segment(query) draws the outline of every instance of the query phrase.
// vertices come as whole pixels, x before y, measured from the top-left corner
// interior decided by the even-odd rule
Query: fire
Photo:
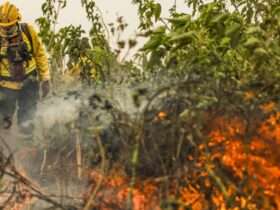
[[[31,204],[33,200],[33,196],[30,194],[28,190],[26,190],[24,186],[19,186],[17,190],[13,192],[9,193],[8,192],[3,194],[2,192],[1,197],[1,206],[4,201],[6,203],[4,207],[3,210],[21,210],[25,209]],[[12,183],[8,182],[5,184],[10,185],[6,187],[8,187],[12,185]],[[3,199],[3,202],[2,201]]]
[[[162,111],[158,113],[158,117],[160,120],[164,120],[167,116],[167,113]]]
[[[198,158],[190,155],[185,158],[188,163],[192,161],[193,165],[188,172],[185,171],[177,174],[173,177],[159,177],[147,178],[135,177],[134,181],[120,169],[117,171],[112,170],[111,172],[105,175],[97,170],[90,171],[89,178],[91,186],[89,191],[85,196],[86,203],[89,195],[96,191],[93,204],[96,209],[105,210],[125,209],[140,210],[153,210],[174,209],[183,210],[188,209],[199,210],[212,209],[214,204],[217,210],[238,210],[242,209],[255,210],[269,209],[274,210],[280,209],[280,155],[279,151],[280,147],[280,112],[276,112],[262,122],[256,123],[253,131],[248,134],[248,129],[245,121],[238,117],[227,118],[225,117],[217,117],[212,123],[210,131],[208,134],[208,142],[196,145],[199,152]],[[22,189],[19,195],[20,199],[12,203],[6,210],[23,210],[32,200],[32,196]],[[275,110],[275,103],[269,103],[260,107],[267,114]],[[157,117],[164,119],[168,115],[162,114]]]
[[[96,203],[97,208],[103,210],[126,209],[130,199],[132,210],[157,210],[166,209],[166,206],[170,205],[177,209],[181,210],[190,208],[196,210],[210,209],[209,201],[215,204],[218,210],[261,209],[280,209],[280,129],[280,113],[277,113],[267,118],[264,122],[258,124],[251,135],[246,135],[246,125],[244,121],[237,117],[229,119],[222,117],[216,118],[213,122],[211,132],[208,134],[209,140],[207,145],[203,144],[197,146],[202,155],[197,159],[190,155],[186,157],[186,160],[195,162],[194,167],[202,170],[198,172],[189,171],[190,174],[183,174],[178,178],[172,178],[168,180],[168,186],[163,193],[162,188],[165,182],[157,178],[144,179],[138,178],[133,186],[130,185],[131,179],[123,175],[116,176],[111,174],[103,177],[103,182],[96,199],[100,202]],[[218,176],[214,162],[218,162],[226,169],[229,174],[225,181]],[[274,103],[268,103],[261,107],[264,113],[268,113],[276,108]],[[207,189],[212,189],[211,194],[207,195],[204,189],[201,188],[201,184]],[[98,180],[99,174],[95,174],[90,180]],[[210,152],[209,156],[203,154],[206,149],[207,146]],[[92,183],[92,188],[96,187],[96,183]],[[262,207],[260,209],[258,201],[262,203]],[[234,205],[229,208],[229,201]],[[191,181],[187,176],[192,175]]]
[[[244,130],[245,126],[240,120],[236,119],[220,120],[220,124],[227,124],[227,130],[222,127],[218,127],[210,133],[211,145],[213,148],[217,145],[223,142],[224,150],[223,152],[217,152],[219,158],[224,165],[232,171],[233,175],[241,180],[247,179],[247,188],[253,191],[252,194],[263,196],[264,202],[271,202],[278,206],[274,209],[280,209],[279,203],[280,197],[280,156],[279,152],[280,146],[280,126],[279,122],[280,118],[280,113],[276,113],[263,122],[252,136],[249,136],[250,139],[244,139],[245,134]],[[274,109],[275,105],[274,103],[264,104],[261,108],[264,112],[268,112]],[[250,202],[249,198],[240,198],[240,202],[244,204]],[[271,206],[268,208],[273,209]]]

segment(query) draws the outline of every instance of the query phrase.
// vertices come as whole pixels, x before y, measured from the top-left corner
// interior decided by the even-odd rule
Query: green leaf
[[[242,26],[238,23],[233,23],[232,25],[226,28],[226,30],[225,34],[228,36],[230,36],[230,37],[235,35],[236,33],[240,33],[241,27]]]
[[[280,6],[276,7],[275,7],[272,12],[272,15],[275,16],[280,16]]]
[[[258,57],[267,57],[268,55],[267,49],[266,51],[264,48],[257,47],[259,48],[257,48],[254,50],[254,54]]]
[[[180,42],[184,41],[185,43],[189,43],[195,39],[196,38],[195,31],[190,31],[188,32],[187,32],[180,34],[172,36],[169,40],[169,42]]]
[[[247,28],[245,32],[247,33],[245,34],[256,34],[261,33],[262,30],[261,29],[259,26],[252,26],[248,28]]]
[[[215,24],[221,22],[222,22],[226,21],[225,20],[228,16],[228,14],[223,13],[221,14],[220,14],[213,18],[214,19],[210,22]]]
[[[171,18],[167,18],[168,21],[173,24],[178,24],[180,25],[185,24],[190,21],[191,21],[191,16],[186,14],[184,15],[182,15],[178,17]]]
[[[161,13],[162,9],[160,4],[158,3],[154,5],[153,10],[156,22],[157,21],[158,21],[161,15]]]
[[[261,42],[258,38],[254,37],[250,37],[244,44],[245,47],[248,48],[257,48],[255,47],[259,46],[260,42]]]
[[[231,39],[228,37],[224,37],[223,39],[222,37],[221,44],[223,46],[229,46],[231,42]]]
[[[161,37],[159,36],[153,36],[153,38],[152,36],[148,42],[144,44],[143,48],[141,48],[142,51],[149,50],[153,50],[157,48],[159,46],[161,42]]]

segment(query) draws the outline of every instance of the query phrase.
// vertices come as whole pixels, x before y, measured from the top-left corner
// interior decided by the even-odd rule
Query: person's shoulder
[[[22,27],[26,27],[31,33],[36,33],[37,31],[37,29],[34,24],[27,22],[24,22],[20,23]]]

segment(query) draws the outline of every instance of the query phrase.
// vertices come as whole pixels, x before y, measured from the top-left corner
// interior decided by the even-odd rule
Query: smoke
[[[77,119],[79,115],[79,111],[82,104],[81,98],[76,97],[72,96],[68,98],[69,97],[63,96],[53,96],[55,97],[50,97],[50,98],[39,103],[35,120],[36,125],[45,129],[51,129],[54,125],[59,124],[66,124]]]
[[[135,97],[139,95],[138,87],[134,86],[116,85],[111,85],[93,88],[74,87],[70,90],[60,90],[53,95],[39,101],[38,104],[34,121],[34,136],[31,143],[32,147],[34,146],[37,153],[32,154],[27,151],[23,158],[21,151],[25,151],[26,147],[22,147],[22,140],[21,135],[15,123],[9,132],[9,135],[5,133],[6,139],[12,147],[16,149],[20,153],[15,153],[15,159],[26,171],[29,177],[33,180],[43,181],[47,183],[47,192],[54,194],[61,193],[58,188],[57,180],[69,179],[75,173],[76,137],[76,133],[82,136],[81,141],[82,146],[88,144],[87,140],[93,141],[91,132],[86,129],[95,127],[107,129],[112,121],[111,112],[116,110],[132,117],[141,110],[135,103]],[[72,192],[78,195],[84,190],[83,183],[72,183],[67,181],[68,186],[63,186],[63,188],[73,189]],[[106,139],[102,139],[104,142],[113,140],[114,136],[108,134]],[[44,205],[39,202],[35,209],[39,209]],[[44,167],[44,172],[42,177],[40,170]],[[45,158],[43,153],[48,150]],[[87,139],[87,132],[90,133]]]
[[[89,88],[85,89],[81,87],[77,87],[70,90],[60,92],[55,95],[43,100],[39,103],[35,119],[35,132],[38,137],[44,132],[48,132],[56,126],[59,125],[65,125],[77,121],[83,121],[81,113],[85,113],[95,119],[94,126],[99,126],[106,127],[111,121],[108,110],[108,106],[115,109],[132,116],[141,110],[135,104],[134,98],[138,90],[134,87],[132,88],[127,86],[109,85],[111,86],[103,87]]]

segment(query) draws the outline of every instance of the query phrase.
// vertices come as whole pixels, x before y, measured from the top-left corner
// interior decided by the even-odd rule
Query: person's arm
[[[30,32],[32,38],[33,48],[33,55],[36,63],[37,69],[39,76],[40,81],[46,81],[50,80],[50,74],[48,62],[48,59],[46,51],[38,35],[33,26],[28,24],[28,28]]]
[[[47,96],[50,90],[50,74],[48,62],[47,54],[43,45],[37,33],[33,27],[34,26],[28,25],[28,28],[32,38],[33,50],[33,52],[32,53],[36,63],[37,69],[39,76],[39,80],[41,81],[41,85],[42,95],[43,98]]]

